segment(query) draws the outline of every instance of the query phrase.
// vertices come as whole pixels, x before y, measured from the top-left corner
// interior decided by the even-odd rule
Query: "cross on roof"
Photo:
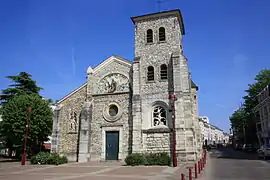
[[[163,3],[167,1],[168,0],[158,0],[156,1],[158,8],[158,12],[160,12],[160,7],[161,3]]]

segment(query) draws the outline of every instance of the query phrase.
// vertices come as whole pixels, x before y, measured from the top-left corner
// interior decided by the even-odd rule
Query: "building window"
[[[160,27],[159,30],[159,41],[165,41],[165,28],[164,27]]]
[[[166,64],[162,64],[160,67],[160,73],[161,79],[167,79],[167,65]]]
[[[148,29],[147,32],[147,43],[153,43],[153,33],[152,29]]]
[[[147,80],[149,81],[154,80],[154,67],[153,66],[149,66],[147,70],[148,70],[147,73]]]
[[[114,117],[115,116],[118,114],[118,107],[117,106],[113,104],[114,105],[110,105],[109,110],[109,115]]]
[[[163,125],[167,125],[167,120],[166,118],[167,116],[165,108],[164,108],[161,106],[155,106],[153,110],[153,124],[154,126]]]

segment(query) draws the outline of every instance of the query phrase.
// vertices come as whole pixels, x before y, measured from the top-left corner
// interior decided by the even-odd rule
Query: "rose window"
[[[153,118],[154,126],[162,125],[166,125],[166,111],[163,107],[159,106],[156,106],[153,111]]]

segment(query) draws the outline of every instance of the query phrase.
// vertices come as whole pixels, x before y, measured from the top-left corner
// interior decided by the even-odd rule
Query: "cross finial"
[[[159,13],[160,11],[160,7],[161,3],[163,3],[167,1],[165,0],[157,0],[156,3],[157,1],[158,11]]]

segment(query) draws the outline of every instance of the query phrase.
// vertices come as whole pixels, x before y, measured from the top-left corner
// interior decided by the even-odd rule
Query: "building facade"
[[[254,108],[253,112],[254,111],[256,119],[256,124],[257,136],[260,145],[267,144],[269,144],[270,142],[270,85],[268,85],[257,95],[258,105]]]
[[[134,22],[135,40],[135,57],[133,62],[117,56],[112,56],[94,68],[89,67],[87,71],[87,82],[59,101],[54,112],[54,122],[52,140],[52,151],[62,153],[68,156],[69,160],[74,160],[82,162],[87,161],[122,160],[131,152],[171,152],[172,145],[173,119],[175,119],[176,145],[177,156],[179,161],[193,161],[201,156],[201,140],[198,121],[198,110],[197,93],[198,87],[192,82],[188,68],[187,60],[183,53],[182,39],[185,32],[180,9],[140,16],[130,18]],[[174,99],[167,98],[173,94],[177,97]]]
[[[209,118],[206,116],[200,116],[199,119],[199,123],[201,131],[203,141],[204,145],[225,144],[227,144],[229,141],[229,136],[227,136],[227,133],[224,133],[223,130],[214,125],[209,122]]]

